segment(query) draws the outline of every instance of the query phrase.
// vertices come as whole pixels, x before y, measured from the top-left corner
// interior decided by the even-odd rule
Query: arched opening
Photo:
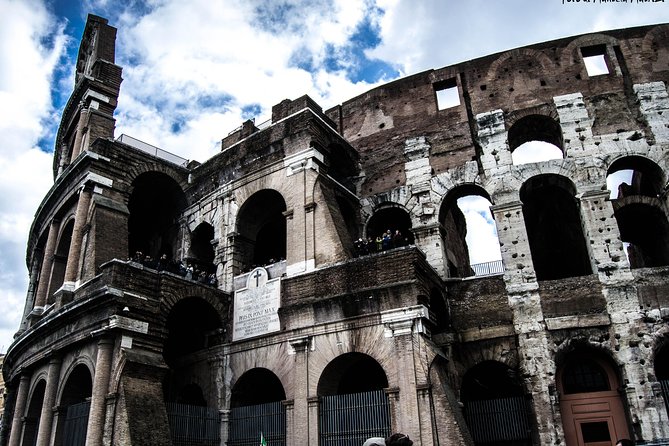
[[[620,438],[630,438],[623,402],[619,390],[619,379],[610,360],[598,352],[587,350],[581,350],[569,354],[558,369],[557,384],[561,396],[560,406],[566,443],[570,445],[588,445],[613,444]]]
[[[430,313],[434,318],[434,322],[435,326],[434,329],[436,333],[447,331],[451,329],[451,321],[450,312],[447,301],[442,292],[435,288],[431,290],[430,297]]]
[[[564,157],[562,132],[560,125],[553,119],[547,116],[541,115],[528,115],[515,122],[508,131],[508,136],[509,146],[512,153],[512,160],[514,165],[538,162],[553,159],[561,159]]]
[[[209,347],[222,328],[221,318],[216,309],[203,299],[196,297],[191,297],[179,301],[172,308],[167,318],[167,336],[164,346],[163,355],[169,368],[168,373],[163,384],[172,444],[220,444],[220,419],[213,392],[204,392],[198,383],[211,383],[213,378],[210,363],[199,352]]]
[[[159,172],[149,172],[140,175],[132,182],[133,189],[128,204],[130,214],[128,220],[129,256],[150,266],[155,264],[157,260],[164,254],[170,260],[176,258],[179,236],[179,217],[186,205],[186,198],[178,183],[168,176]]]
[[[42,407],[45,394],[46,384],[46,380],[39,380],[34,388],[27,408],[23,425],[23,438],[21,444],[24,446],[32,446],[36,445],[37,439],[37,435],[39,428]]]
[[[669,336],[665,341],[660,349],[656,352],[654,360],[656,378],[660,384],[662,391],[666,411],[669,417]]]
[[[446,197],[440,209],[439,219],[442,229],[441,234],[445,251],[449,276],[454,277],[484,276],[503,272],[501,261],[501,255],[495,222],[490,210],[491,202],[486,191],[477,186],[471,185],[455,187]]]
[[[463,411],[468,428],[476,445],[524,446],[532,444],[531,411],[516,371],[497,361],[485,361],[476,365],[465,374],[460,393],[460,398],[464,406]]]
[[[237,264],[239,269],[237,273],[249,270],[254,267],[266,265],[286,259],[286,223],[284,213],[286,209],[285,201],[280,193],[274,190],[266,189],[255,193],[245,202],[238,213],[237,224],[237,236],[235,240],[235,255],[238,260]]]
[[[366,234],[369,253],[384,251],[395,248],[406,246],[414,243],[414,237],[411,229],[412,225],[410,215],[402,208],[395,206],[387,206],[377,209],[367,223],[366,228]]]
[[[655,267],[669,265],[669,224],[663,211],[655,206],[641,202],[631,202],[616,209],[614,214],[616,218],[620,232],[621,239],[625,247],[631,268]]]
[[[63,445],[82,446],[85,444],[89,412],[90,408],[90,399],[92,395],[92,381],[91,374],[87,366],[83,364],[79,364],[72,371],[67,379],[60,398],[58,422],[56,427],[55,440],[55,445]]]
[[[326,366],[319,380],[317,390],[319,398],[319,423],[320,445],[336,445],[344,439],[350,444],[361,444],[369,437],[387,437],[390,433],[390,415],[388,399],[384,389],[388,387],[387,377],[382,367],[370,356],[360,353],[347,353],[338,357]]]
[[[190,248],[186,260],[199,272],[205,274],[210,274],[216,272],[216,267],[214,263],[215,252],[212,243],[214,239],[214,228],[210,224],[203,222],[194,229],[191,234],[191,239]]]
[[[355,193],[355,185],[353,180],[357,178],[359,171],[357,153],[349,148],[348,150],[337,144],[330,144],[328,147],[326,160],[327,164],[327,174],[349,190]]]
[[[566,177],[550,174],[533,177],[524,183],[520,191],[520,198],[523,203],[523,213],[533,262],[537,280],[552,280],[578,276],[589,275],[592,271],[582,225],[579,203],[575,196],[575,186]]]
[[[652,161],[646,158],[638,156],[627,156],[619,159],[612,163],[607,172],[607,187],[611,192],[610,199],[619,199],[635,195],[651,197],[657,197],[662,190],[663,178],[664,176],[659,166]]]
[[[50,304],[52,300],[51,297],[57,290],[61,288],[64,283],[65,272],[70,248],[74,224],[74,219],[72,219],[67,222],[62,231],[58,240],[53,261],[49,288],[48,289],[48,300]]]
[[[286,445],[286,416],[285,405],[281,402],[287,398],[281,380],[270,370],[263,368],[254,368],[244,373],[237,381],[232,389],[230,419],[230,433],[227,445],[238,446],[259,443],[260,432],[268,445]]]

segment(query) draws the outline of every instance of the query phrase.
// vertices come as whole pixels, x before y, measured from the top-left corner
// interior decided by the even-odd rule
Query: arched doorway
[[[240,377],[232,388],[230,418],[230,432],[227,445],[232,446],[240,446],[260,444],[261,436],[269,445],[286,446],[286,408],[282,401],[286,399],[285,391],[281,382],[275,374],[266,368],[255,368],[246,372]]]
[[[377,252],[404,246],[409,245],[414,243],[414,237],[411,229],[412,225],[409,213],[401,207],[392,205],[387,205],[376,210],[366,225],[366,234],[369,252]]]
[[[371,437],[387,437],[391,432],[389,401],[385,390],[388,386],[388,380],[382,367],[370,356],[360,353],[348,353],[338,357],[326,366],[319,380],[317,393],[319,398],[319,446],[358,446]]]
[[[592,269],[584,235],[579,204],[575,197],[576,189],[572,182],[565,177],[553,174],[546,174],[533,177],[524,183],[520,191],[520,198],[523,204],[523,212],[531,254],[537,280],[553,280],[592,274]]]
[[[570,354],[558,370],[557,384],[560,395],[560,407],[567,446],[613,446],[619,438],[630,438],[623,402],[619,390],[619,379],[610,360],[603,355],[590,351],[581,351]]]
[[[164,382],[164,394],[172,444],[176,446],[199,445],[218,445],[220,441],[220,418],[216,400],[212,389],[203,389],[201,383],[213,383],[211,364],[198,353],[210,346],[210,340],[215,338],[222,326],[221,318],[215,308],[206,301],[198,297],[191,297],[179,301],[172,308],[167,318],[167,337],[165,341],[163,355],[169,370]]]
[[[55,436],[56,440],[54,445],[82,446],[85,444],[89,412],[90,408],[90,400],[92,393],[92,382],[91,373],[87,366],[83,364],[78,364],[72,371],[68,377],[64,387],[60,398],[58,420]]]
[[[286,259],[286,220],[283,214],[286,210],[285,200],[279,192],[269,189],[264,189],[254,194],[244,203],[239,211],[237,221],[237,235],[235,239],[235,256],[237,269],[236,274],[251,269],[256,266],[268,265]]]
[[[477,446],[487,445],[510,446],[528,446],[532,444],[532,433],[530,421],[530,407],[525,397],[522,386],[517,377],[517,373],[505,364],[495,361],[485,361],[476,365],[465,374],[460,394],[460,398],[464,406],[463,410],[467,425],[474,441]]]
[[[205,222],[203,222],[196,227],[191,233],[190,248],[186,259],[188,263],[193,265],[194,268],[206,274],[210,274],[216,272],[216,267],[214,264],[215,252],[212,243],[215,234],[213,226]]]
[[[36,384],[30,397],[28,406],[25,415],[23,426],[23,436],[21,444],[23,446],[34,446],[37,441],[37,435],[39,428],[41,413],[46,387],[46,380],[41,379]]]

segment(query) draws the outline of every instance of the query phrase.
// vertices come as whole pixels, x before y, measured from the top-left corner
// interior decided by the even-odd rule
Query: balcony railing
[[[186,168],[188,160],[171,153],[149,144],[122,133],[115,141],[120,142],[150,154],[156,157]]]
[[[504,274],[504,266],[502,260],[493,261],[475,264],[470,265],[473,272],[474,273],[472,277],[480,277],[493,275]]]

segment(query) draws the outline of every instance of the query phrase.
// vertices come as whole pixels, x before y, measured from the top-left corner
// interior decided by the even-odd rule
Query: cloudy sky
[[[189,159],[205,160],[217,151],[218,141],[248,117],[261,122],[269,117],[272,104],[307,93],[326,109],[381,83],[430,68],[440,67],[519,46],[587,32],[669,21],[669,2],[635,3],[568,2],[560,0],[188,0],[0,0],[0,240],[0,351],[6,351],[19,324],[29,278],[25,262],[26,239],[35,210],[52,183],[52,152],[59,116],[73,86],[73,67],[86,15],[90,12],[107,18],[118,30],[116,63],[122,66],[124,79],[117,114],[117,136],[123,132]],[[485,205],[463,204],[478,226],[485,227]]]

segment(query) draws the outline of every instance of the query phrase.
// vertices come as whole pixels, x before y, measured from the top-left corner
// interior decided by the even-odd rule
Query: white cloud
[[[28,281],[25,257],[28,232],[36,209],[52,183],[52,156],[41,151],[37,146],[39,139],[47,136],[44,123],[53,118],[50,97],[50,87],[53,72],[68,40],[63,33],[63,26],[50,16],[42,4],[36,1],[16,1],[0,0],[0,141],[2,141],[0,163],[0,225],[0,293],[4,310],[0,319],[0,349],[6,349],[18,327],[23,308]]]
[[[467,231],[466,241],[469,252],[471,264],[482,263],[501,259],[500,247],[495,224],[490,209],[491,204],[488,200],[480,196],[467,196],[458,199],[457,204],[465,216]]]

